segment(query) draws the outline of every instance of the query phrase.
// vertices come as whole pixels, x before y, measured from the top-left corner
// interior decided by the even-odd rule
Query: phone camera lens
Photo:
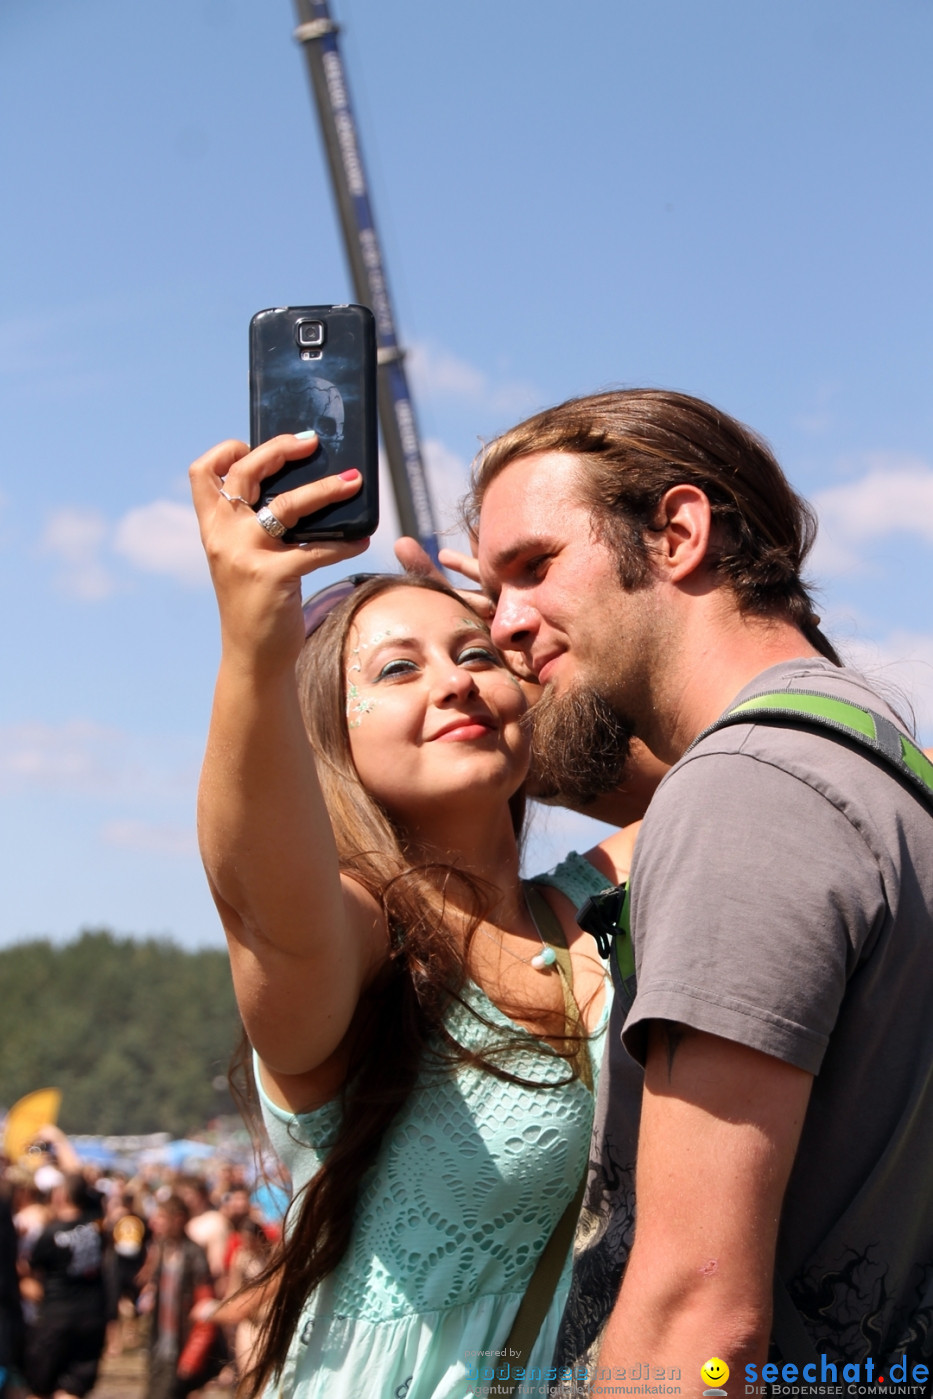
[[[304,321],[297,324],[297,342],[300,347],[320,347],[324,342],[324,324],[319,321]]]

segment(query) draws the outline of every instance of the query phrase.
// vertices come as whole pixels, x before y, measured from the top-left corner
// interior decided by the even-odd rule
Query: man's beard
[[[615,790],[622,782],[633,733],[633,725],[615,713],[604,698],[586,686],[577,686],[559,694],[549,687],[527,713],[524,722],[531,734],[530,793],[542,799],[585,804],[601,794]]]

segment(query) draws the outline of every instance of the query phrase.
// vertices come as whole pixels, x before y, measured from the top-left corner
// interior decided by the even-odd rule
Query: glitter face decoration
[[[349,729],[359,728],[363,714],[371,712],[377,703],[375,699],[360,696],[359,688],[350,678],[353,673],[361,671],[360,653],[378,645],[392,636],[394,632],[390,627],[373,634],[369,638],[350,649],[347,676],[346,714]]]
[[[353,729],[360,726],[363,715],[372,711],[377,703],[375,699],[360,696],[358,686],[351,682],[347,687],[346,708],[346,714],[348,722],[348,728]]]

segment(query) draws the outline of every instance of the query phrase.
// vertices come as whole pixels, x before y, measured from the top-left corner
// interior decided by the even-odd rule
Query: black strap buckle
[[[576,919],[578,926],[592,935],[596,942],[601,957],[606,960],[610,958],[614,940],[619,931],[627,892],[625,885],[619,887],[603,891],[588,898],[578,911]]]

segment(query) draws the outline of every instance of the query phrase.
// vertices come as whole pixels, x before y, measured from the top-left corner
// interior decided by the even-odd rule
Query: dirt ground
[[[92,1393],[91,1399],[144,1399],[146,1384],[146,1353],[144,1349],[125,1352],[117,1357],[104,1357],[98,1382]],[[211,1384],[196,1393],[203,1399],[232,1399],[233,1389]]]

